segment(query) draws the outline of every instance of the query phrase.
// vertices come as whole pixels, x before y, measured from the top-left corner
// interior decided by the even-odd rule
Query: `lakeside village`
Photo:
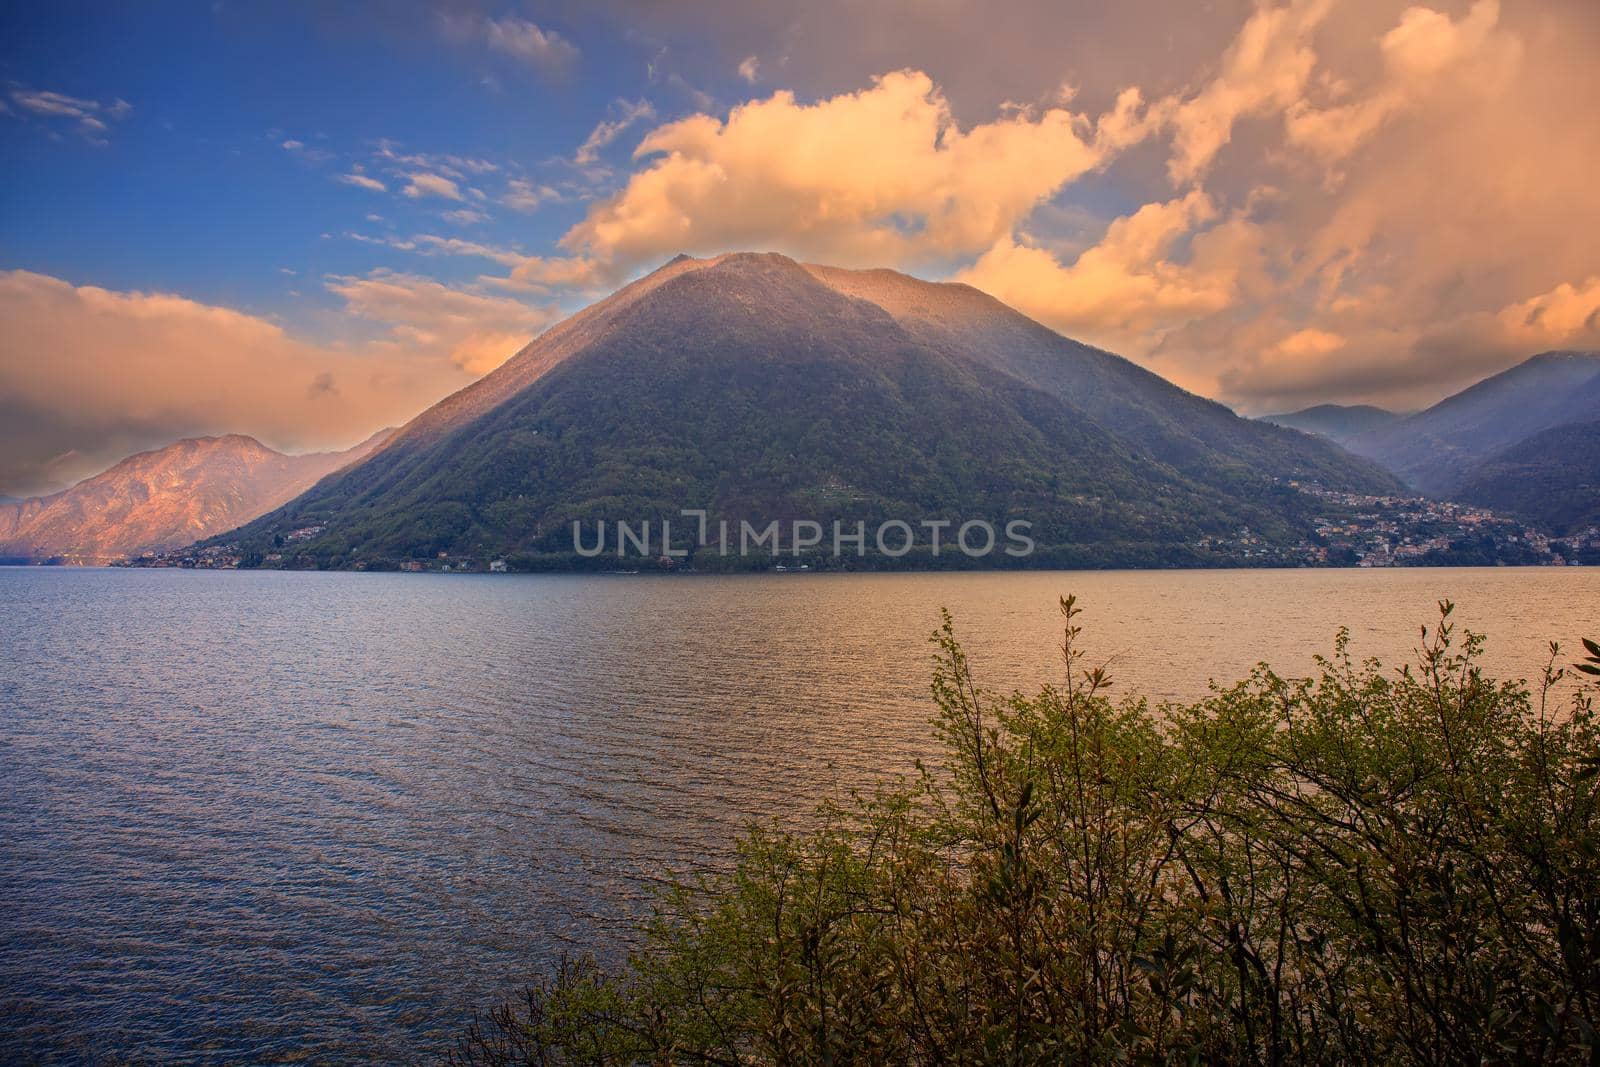
[[[1293,544],[1271,543],[1247,528],[1230,537],[1207,537],[1188,546],[1199,565],[1269,567],[1524,566],[1600,566],[1600,527],[1591,527],[1553,538],[1520,521],[1476,506],[1419,497],[1370,496],[1329,490],[1317,485],[1289,482],[1291,486],[1325,503],[1325,513],[1313,517],[1314,534]],[[155,568],[238,569],[243,561],[237,545],[225,545],[148,554],[112,565]],[[420,572],[501,573],[511,569],[505,559],[468,559],[439,552],[435,558],[371,564],[356,562],[354,569],[381,569]],[[316,539],[326,527],[316,524],[285,533],[280,549],[261,558],[264,566],[291,568],[306,565],[295,558],[294,545]],[[664,558],[633,561],[661,570],[680,569],[682,560]],[[808,570],[780,556],[773,559],[773,570]]]

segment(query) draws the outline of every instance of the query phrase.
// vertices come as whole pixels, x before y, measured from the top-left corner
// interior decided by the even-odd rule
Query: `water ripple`
[[[1302,672],[1342,621],[1353,625],[1357,652],[1405,657],[1440,595],[1460,600],[1464,621],[1491,634],[1491,667],[1525,675],[1537,670],[1545,640],[1600,632],[1600,571],[1255,572],[720,578],[519,578],[0,569],[0,1018],[0,1061],[80,1062],[100,1056],[196,1062],[425,1061],[446,1047],[473,1011],[572,948],[595,948],[615,959],[662,874],[725,863],[730,841],[748,819],[807,811],[817,799],[903,772],[929,751],[926,640],[942,604],[955,610],[986,681],[1003,690],[1056,676],[1054,597],[1070,588],[1086,602],[1091,650],[1110,656],[1119,685],[1161,698],[1194,698],[1210,676],[1233,679],[1261,657]]]

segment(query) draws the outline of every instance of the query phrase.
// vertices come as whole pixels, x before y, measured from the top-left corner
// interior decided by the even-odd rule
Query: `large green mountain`
[[[1235,536],[1243,526],[1269,542],[1298,539],[1314,502],[1287,483],[1303,479],[1346,490],[1392,492],[1398,484],[1378,467],[1301,433],[1246,420],[1116,356],[1068,340],[966,285],[925,283],[896,273],[805,266],[776,254],[737,254],[702,260],[681,257],[547,331],[499,369],[419,416],[368,459],[224,539],[240,542],[250,560],[282,557],[282,565],[377,566],[417,557],[503,556],[530,567],[572,558],[574,521],[672,519],[680,537],[690,531],[679,510],[706,507],[712,519],[865,521],[1028,520],[1045,562],[1162,562],[1202,537]],[[285,546],[285,533],[320,526],[320,533]]]

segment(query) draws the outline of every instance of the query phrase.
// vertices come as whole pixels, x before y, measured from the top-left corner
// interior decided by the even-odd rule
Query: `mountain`
[[[1349,405],[1323,404],[1292,412],[1272,415],[1260,416],[1259,421],[1319,435],[1341,443],[1354,436],[1380,428],[1400,419],[1400,415],[1382,408],[1368,405]]]
[[[251,558],[275,554],[288,530],[324,526],[316,538],[298,543],[286,564],[379,565],[410,557],[510,555],[530,565],[573,557],[573,521],[671,519],[682,534],[681,508],[707,508],[713,521],[844,520],[1027,519],[1039,544],[1063,550],[1051,558],[1106,562],[1170,558],[1170,547],[1249,528],[1268,538],[1298,538],[1312,501],[1286,483],[1302,478],[1349,490],[1390,491],[1398,484],[1378,467],[1303,434],[1244,419],[1114,355],[1068,340],[966,285],[925,283],[896,273],[806,266],[778,255],[742,253],[701,260],[684,256],[556,325],[491,374],[418,416],[380,452],[228,537]]]
[[[1375,459],[1418,490],[1434,495],[1453,496],[1477,465],[1543,431],[1568,423],[1587,421],[1600,407],[1600,352],[1551,352],[1541,354],[1452,396],[1423,411],[1347,440],[1344,446],[1354,453]]]
[[[299,495],[327,475],[372,453],[392,431],[387,429],[347,451],[286,456],[245,435],[184,439],[158,450],[138,453],[64,491],[0,506],[0,558],[41,560],[60,557],[72,562],[104,562],[140,553],[176,548],[236,526]]]
[[[1554,534],[1561,535],[1600,525],[1600,419],[1565,424],[1536,434],[1482,462],[1468,472],[1454,493],[1458,499],[1518,516]]]

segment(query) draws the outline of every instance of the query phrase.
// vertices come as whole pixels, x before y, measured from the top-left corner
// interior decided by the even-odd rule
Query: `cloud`
[[[488,220],[489,216],[484,212],[469,208],[464,208],[443,212],[441,216],[445,220],[461,226],[477,225]]]
[[[618,101],[616,107],[620,114],[616,119],[603,120],[597,124],[575,154],[574,161],[578,166],[588,166],[597,161],[600,150],[611,143],[630,126],[639,121],[654,119],[656,115],[655,109],[648,100],[640,100],[636,102]]]
[[[1600,129],[1581,104],[1600,97],[1600,19],[1582,2],[1526,7],[1482,0],[1432,4],[1390,0],[1236,0],[1232,23],[1214,7],[1150,0],[1092,10],[1036,4],[1027,36],[1010,35],[1005,65],[970,56],[983,15],[953,10],[936,25],[906,20],[912,0],[862,12],[863,33],[840,39],[836,0],[818,0],[814,24],[773,19],[721,0],[690,0],[678,29],[717,38],[726,56],[784,55],[783,74],[830,86],[805,99],[790,89],[659,125],[643,134],[623,186],[592,205],[559,241],[560,253],[527,257],[487,284],[509,293],[600,292],[673,254],[768,248],[839,265],[895,267],[975,283],[1053,327],[1124,353],[1188,387],[1252,409],[1329,400],[1421,405],[1546,347],[1595,344],[1590,317],[1600,252],[1574,234],[1599,232]],[[967,90],[961,96],[910,65],[863,80],[859,64],[921,55]],[[651,63],[651,81],[668,85],[673,52],[664,44]],[[544,195],[527,182],[507,194],[530,211]],[[1071,43],[1092,30],[1094,40],[1122,43],[1105,54]],[[1147,48],[1152,23],[1170,27],[1165,48]],[[584,159],[597,160],[605,125]],[[1064,48],[1034,47],[1041,34]]]
[[[1287,141],[1330,163],[1345,158],[1394,116],[1414,110],[1435,93],[1470,89],[1480,93],[1498,92],[1520,57],[1520,44],[1507,34],[1497,32],[1499,0],[1478,0],[1460,21],[1426,7],[1409,7],[1380,43],[1383,66],[1382,82],[1360,99],[1321,108],[1302,98],[1287,109]],[[1468,80],[1455,77],[1463,67],[1470,67]]]
[[[347,184],[360,188],[376,192],[386,192],[387,188],[384,183],[367,175],[355,172],[335,176],[335,180]]]
[[[543,203],[561,199],[560,194],[554,189],[548,186],[537,186],[527,179],[513,179],[507,182],[506,190],[499,202],[521,213],[532,213]]]
[[[1129,343],[1140,343],[1176,324],[1223,310],[1235,300],[1239,272],[1229,263],[1207,263],[1201,256],[1184,263],[1173,260],[1174,247],[1199,226],[1216,218],[1217,208],[1203,192],[1195,190],[1176,200],[1145,205],[1134,213],[1114,221],[1099,242],[1083,252],[1069,265],[1063,265],[1051,253],[1006,239],[995,244],[955,280],[967,282],[1058,329],[1106,347],[1125,349]]]
[[[456,182],[440,175],[426,172],[411,172],[405,176],[406,185],[402,191],[407,198],[418,199],[426,197],[435,197],[458,201],[462,200],[462,193]]]
[[[427,234],[418,234],[406,239],[395,235],[375,236],[349,231],[343,236],[362,243],[382,246],[426,256],[445,255],[482,258],[507,266],[517,267],[530,258],[514,250],[458,238]]]
[[[752,85],[758,80],[759,60],[754,54],[744,58],[738,65],[737,72],[740,78]]]
[[[490,48],[512,56],[548,73],[563,72],[579,57],[579,51],[575,46],[554,31],[548,31],[529,21],[513,16],[507,16],[497,19],[483,19],[475,25]]]
[[[412,239],[424,249],[444,254],[473,256],[490,260],[506,265],[514,266],[524,261],[527,257],[515,251],[456,238],[447,238],[434,235],[422,234]]]
[[[1185,99],[1174,97],[1157,106],[1157,111],[1170,114],[1170,123],[1175,132],[1169,172],[1175,183],[1191,182],[1200,177],[1231,138],[1234,126],[1242,118],[1282,111],[1300,101],[1317,60],[1309,37],[1329,11],[1333,0],[1293,0],[1285,6],[1261,5],[1247,21],[1223,57],[1220,73],[1197,93]]]
[[[1345,339],[1339,335],[1315,328],[1304,328],[1280,340],[1274,349],[1277,354],[1293,359],[1324,356],[1343,349],[1346,343]]]
[[[11,100],[19,111],[45,121],[67,120],[75,132],[92,144],[104,144],[111,122],[122,120],[132,113],[133,106],[118,97],[109,104],[52,91],[14,87],[10,92]]]
[[[503,168],[498,164],[482,158],[452,154],[403,151],[401,143],[388,139],[379,139],[373,154],[379,165],[398,175],[403,175],[407,172],[420,170],[454,179],[458,182],[500,172]]]
[[[872,266],[934,260],[978,252],[1009,236],[1020,220],[1069,182],[1101,164],[1109,153],[1087,120],[1059,105],[1014,112],[965,128],[955,122],[948,103],[927,75],[916,70],[885,74],[866,89],[803,105],[788,91],[735,107],[724,121],[702,113],[658,127],[644,138],[634,156],[646,162],[619,193],[595,205],[560,241],[570,263],[542,265],[545,274],[567,271],[589,277],[615,274],[675,252],[774,247],[831,262]]]
[[[478,332],[469,335],[452,348],[451,358],[461,369],[475,376],[486,374],[498,367],[528,344],[532,336],[527,332],[505,333],[487,333]]]
[[[292,155],[314,164],[322,163],[334,158],[334,154],[324,149],[311,147],[301,140],[290,138],[281,141],[279,147]],[[277,135],[274,131],[270,136],[275,140]]]
[[[134,451],[196,434],[246,432],[280,448],[346,447],[383,425],[400,423],[472,378],[450,355],[472,331],[465,328],[431,346],[377,342],[352,345],[319,344],[304,340],[257,316],[164,293],[107,290],[26,271],[0,273],[0,408],[0,492],[21,495],[47,491],[98,471]],[[421,298],[414,314],[426,318],[427,301]]]
[[[487,372],[508,358],[559,315],[554,306],[534,307],[515,299],[471,292],[415,275],[379,269],[366,276],[331,276],[326,287],[343,300],[350,314],[389,326],[391,338],[400,344],[444,352],[454,365],[475,375]],[[432,238],[446,245],[448,240]]]
[[[625,278],[626,270],[612,261],[602,261],[587,257],[535,257],[525,257],[506,278],[485,280],[504,289],[537,293],[546,293],[556,290],[580,291],[595,294],[618,284]]]
[[[1501,326],[1521,344],[1529,348],[1600,347],[1600,274],[1577,284],[1564,282],[1547,292],[1509,306],[1498,313],[1497,318]]]

